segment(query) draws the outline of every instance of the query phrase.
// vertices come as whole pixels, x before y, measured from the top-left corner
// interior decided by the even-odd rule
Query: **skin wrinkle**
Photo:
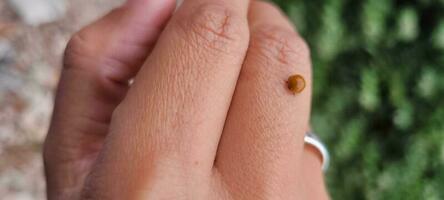
[[[100,86],[105,88],[105,90],[97,89],[96,91],[102,92],[99,94],[93,94],[93,95],[102,99],[105,101],[110,101],[119,102],[122,98],[123,94],[126,93],[127,85],[121,82],[120,81],[100,72],[104,70],[104,66],[120,65],[122,69],[125,64],[126,63],[122,63],[118,60],[112,60],[106,59],[110,57],[103,57],[99,59],[92,56],[87,56],[90,54],[81,50],[82,46],[78,42],[74,42],[74,44],[69,45],[65,54],[66,57],[65,60],[77,60],[76,64],[72,62],[65,63],[63,71],[68,73],[68,71],[78,71],[76,73],[84,74],[86,72],[89,74],[85,76],[94,76],[98,78],[91,78],[91,80],[97,81],[92,85]],[[95,68],[85,68],[81,66],[98,66]],[[115,64],[110,63],[106,64],[106,60],[110,60],[107,62],[114,62]],[[110,95],[111,91],[116,94]],[[101,96],[105,96],[108,98],[101,98]],[[97,83],[101,81],[105,84]]]
[[[125,85],[129,81],[127,81],[130,77],[127,79],[121,77],[127,77],[131,75],[125,75],[120,77],[113,75],[116,74],[125,74],[125,71],[127,71],[126,74],[130,74],[129,70],[128,70],[127,66],[131,66],[134,61],[125,61],[118,58],[110,54],[111,55],[102,57],[101,61],[102,65],[101,71],[105,72],[106,73],[101,73],[108,79],[117,84],[121,85]]]
[[[123,63],[123,65],[118,66],[119,71],[133,71],[140,65],[144,62],[154,43],[151,41],[150,43],[142,45],[134,43],[125,42],[121,42],[120,41],[118,45],[112,45],[115,46],[110,48],[114,50],[112,51],[106,53],[106,58],[118,61],[119,63]],[[130,78],[134,75],[129,76],[125,74],[136,74],[133,72],[131,73],[127,72],[125,73],[115,73],[116,76],[120,74],[121,80]],[[140,52],[131,54],[131,56],[134,58],[130,60],[126,59],[125,58],[129,55],[122,55],[122,50],[125,50],[125,52]],[[114,49],[120,49],[117,51]],[[127,76],[122,76],[125,75]]]
[[[128,86],[128,80],[134,76],[137,73],[138,69],[136,66],[143,62],[146,55],[137,55],[133,54],[134,59],[130,61],[120,58],[114,55],[115,54],[111,52],[104,56],[100,60],[99,65],[103,67],[100,68],[102,77],[115,84],[123,86]],[[149,50],[145,48],[141,51]],[[132,50],[127,50],[130,51]],[[137,50],[140,51],[142,50]]]
[[[280,49],[279,48],[279,53],[278,60],[283,64],[289,64],[288,59],[287,53],[289,52],[288,47],[288,41],[286,40],[284,40],[282,45]]]
[[[282,28],[274,26],[274,27],[274,29],[271,29],[273,26],[267,26],[261,25],[257,26],[257,30],[255,36],[252,40],[252,44],[258,46],[257,48],[268,60],[273,61],[278,61],[285,66],[287,66],[293,63],[299,63],[301,57],[305,58],[310,56],[306,55],[309,51],[306,45],[302,44],[301,39],[293,34],[289,33],[286,31],[282,30]],[[294,49],[301,49],[299,52]]]
[[[205,24],[201,25],[202,28],[215,34],[216,35],[229,40],[231,40],[234,38],[230,38],[227,34],[226,32],[227,30],[230,17],[227,13],[223,22],[220,26],[220,28],[214,29],[211,27],[210,27]]]
[[[228,8],[214,3],[209,3],[200,5],[196,8],[196,12],[189,14],[185,14],[189,17],[178,18],[175,22],[179,28],[179,32],[178,35],[185,35],[184,39],[187,43],[196,45],[195,50],[218,53],[223,52],[227,54],[235,54],[232,52],[238,52],[240,43],[236,42],[241,38],[247,38],[242,34],[247,33],[240,28],[243,23],[235,13]]]
[[[88,63],[94,63],[95,61],[94,56],[96,56],[91,54],[92,50],[88,47],[88,43],[83,36],[79,33],[80,34],[75,34],[70,40],[67,45],[64,56],[64,69],[77,68],[82,68],[84,64],[85,65],[89,66],[93,66],[92,65]],[[85,63],[82,65],[76,64],[79,63]]]
[[[55,117],[60,119],[59,122],[60,123],[66,123],[72,121],[72,122],[76,121],[83,120],[86,122],[87,122],[91,121],[92,123],[101,124],[101,125],[107,123],[108,119],[109,118],[105,118],[106,115],[94,115],[94,113],[82,113],[78,115],[72,115],[68,113],[67,114],[61,115],[56,114],[56,116]],[[80,131],[80,128],[78,131],[82,132],[80,133],[85,133],[85,130],[87,130],[89,126],[85,127],[85,125],[81,125],[83,126],[79,126],[80,127],[78,128],[83,127]],[[103,106],[105,106],[105,104],[100,105]],[[88,134],[84,134],[82,135],[86,135]],[[77,127],[79,127],[78,126],[74,126]]]

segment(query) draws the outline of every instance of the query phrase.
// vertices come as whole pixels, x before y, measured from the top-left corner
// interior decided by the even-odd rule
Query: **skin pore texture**
[[[54,113],[44,148],[44,154],[48,199],[329,199],[324,184],[319,155],[316,149],[304,145],[303,138],[309,124],[311,101],[311,65],[309,48],[280,10],[272,4],[259,1],[237,0],[185,0],[177,10],[175,0],[128,0],[125,4],[75,34],[67,46],[64,59],[64,67],[56,97]],[[295,95],[288,89],[287,80],[293,74],[299,74],[304,80],[304,88]],[[134,79],[131,86],[127,83]]]

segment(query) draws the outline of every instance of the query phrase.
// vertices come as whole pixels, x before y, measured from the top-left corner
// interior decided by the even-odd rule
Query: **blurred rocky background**
[[[312,123],[313,127],[329,146],[332,156],[332,165],[327,174],[327,181],[333,199],[349,200],[360,199],[382,199],[399,200],[412,199],[439,200],[444,199],[444,10],[444,0],[312,0],[308,1],[286,0],[274,0],[287,12],[311,47],[312,51],[315,86]],[[70,35],[81,27],[123,1],[124,0],[0,0],[0,199],[13,200],[44,199],[44,183],[40,151],[51,113],[54,90],[58,81],[63,50]]]
[[[41,156],[42,142],[47,130],[53,104],[54,90],[58,81],[64,47],[71,34],[83,26],[122,2],[121,0],[0,0],[0,7],[0,199],[11,200],[45,199],[45,188]]]

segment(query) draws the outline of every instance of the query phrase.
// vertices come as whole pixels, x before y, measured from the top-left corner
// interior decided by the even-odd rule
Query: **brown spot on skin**
[[[305,89],[306,85],[305,79],[300,75],[293,75],[289,77],[287,82],[288,88],[291,91],[295,94],[299,94],[300,93]]]

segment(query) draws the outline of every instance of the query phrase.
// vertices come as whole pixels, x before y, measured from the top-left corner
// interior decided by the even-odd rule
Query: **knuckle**
[[[310,60],[310,51],[308,46],[306,42],[292,30],[285,28],[274,26],[259,26],[253,34],[251,44],[251,48],[268,62],[275,63],[279,63],[285,65],[291,65],[295,63],[299,63]]]
[[[220,50],[226,50],[227,47],[231,51],[239,42],[248,38],[248,31],[246,23],[234,11],[227,7],[213,3],[206,3],[199,6],[194,13],[182,18],[177,19],[176,21],[183,32],[187,40],[197,43],[196,45],[209,47]]]
[[[89,58],[91,53],[91,49],[88,46],[88,40],[86,35],[82,32],[77,32],[79,33],[74,34],[68,42],[64,53],[64,66],[67,67],[82,66],[77,64],[77,62]]]
[[[306,77],[307,85],[310,85],[311,78],[312,74],[310,54],[309,48],[306,42],[296,33],[290,29],[273,25],[264,26],[260,25],[255,27],[252,35],[246,61],[247,65],[242,69],[240,78],[246,80],[256,79],[261,80],[276,80],[271,84],[267,84],[257,88],[261,90],[274,91],[269,95],[282,95],[279,92],[274,90],[273,86],[285,84],[289,74],[296,73],[300,74]]]

